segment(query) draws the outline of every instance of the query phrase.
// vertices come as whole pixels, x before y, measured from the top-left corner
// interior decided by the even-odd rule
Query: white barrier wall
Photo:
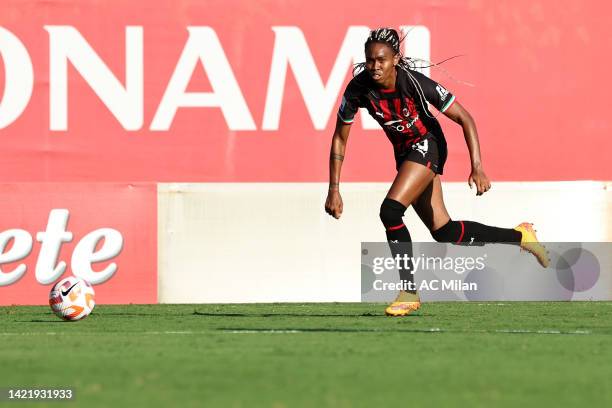
[[[323,210],[327,189],[327,183],[203,183],[199,184],[158,184],[158,249],[159,303],[317,302],[351,302],[360,300],[360,242],[385,240],[385,234],[378,218],[379,207],[389,187],[389,183],[343,183],[341,188],[345,211],[339,221],[329,217]],[[496,226],[513,227],[524,220],[536,224],[540,240],[552,242],[577,242],[612,241],[612,183],[582,182],[495,183],[490,191],[478,198],[466,183],[443,183],[445,202],[452,218],[476,221]],[[430,234],[413,211],[409,209],[405,220],[414,241],[432,241]]]

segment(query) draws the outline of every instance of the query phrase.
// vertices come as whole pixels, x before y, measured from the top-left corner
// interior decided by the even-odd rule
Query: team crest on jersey
[[[429,140],[425,139],[413,145],[412,144],[412,149],[419,152],[420,153],[425,157],[425,156],[428,152],[428,141]]]
[[[444,100],[448,97],[449,91],[440,85],[438,85],[437,84],[436,89],[440,96],[441,100],[442,101],[446,101]]]

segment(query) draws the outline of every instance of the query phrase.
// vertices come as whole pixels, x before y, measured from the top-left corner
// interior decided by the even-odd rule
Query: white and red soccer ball
[[[49,303],[51,308],[57,316],[65,320],[72,321],[78,321],[88,316],[94,308],[95,304],[95,293],[93,287],[86,281],[77,277],[71,276],[57,282],[52,288],[49,297]]]

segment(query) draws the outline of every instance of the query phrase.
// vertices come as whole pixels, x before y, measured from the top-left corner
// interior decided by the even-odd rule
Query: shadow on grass
[[[59,319],[47,320],[38,319],[35,319],[31,320],[16,320],[13,322],[22,323],[71,323],[68,321],[64,321]]]
[[[109,312],[105,311],[101,313],[92,313],[89,317],[101,318],[110,317],[114,318],[121,317],[170,317],[185,317],[192,316],[228,318],[226,317],[249,318],[267,318],[280,317],[303,318],[364,318],[397,319],[399,320],[407,318],[424,317],[431,317],[436,316],[433,314],[420,312],[416,314],[411,314],[407,316],[393,318],[387,316],[382,313],[370,313],[350,314],[330,313],[326,314],[316,313],[309,314],[305,313],[225,313],[221,312],[217,313],[195,311],[187,313],[175,313],[171,314],[165,313],[144,313],[122,312]],[[14,320],[14,322],[25,323],[60,323],[65,322],[62,320],[48,319],[50,320],[36,319],[24,320]]]
[[[154,317],[165,317],[163,316],[171,317],[175,317],[188,316],[192,313],[146,313],[124,312],[112,312],[104,311],[97,313],[99,317],[111,316],[128,317],[134,316],[135,317],[147,317],[145,316]]]

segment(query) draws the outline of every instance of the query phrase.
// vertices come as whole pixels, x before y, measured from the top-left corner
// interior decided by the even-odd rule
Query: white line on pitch
[[[225,330],[222,332],[226,333],[237,334],[257,334],[261,333],[265,334],[269,333],[278,334],[286,334],[303,333],[307,333],[310,331],[298,330]]]

